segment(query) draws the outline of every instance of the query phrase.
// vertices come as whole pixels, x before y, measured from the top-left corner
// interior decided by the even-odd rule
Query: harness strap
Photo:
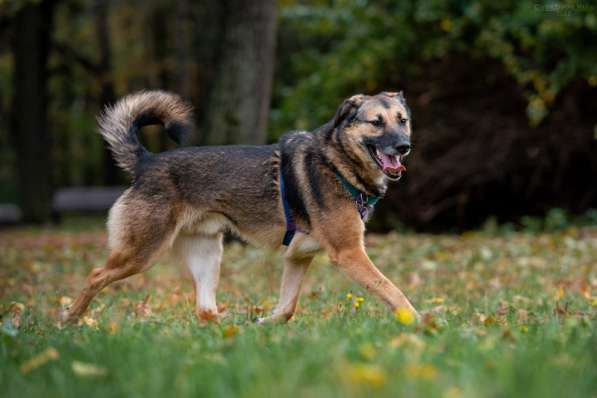
[[[337,177],[343,186],[351,195],[359,212],[361,219],[364,220],[367,216],[371,208],[379,201],[380,197],[372,195],[367,195],[355,187],[337,172]],[[286,230],[282,242],[283,246],[289,246],[297,230],[297,227],[288,201],[286,196],[285,185],[282,168],[280,167],[279,177],[280,185],[280,193],[284,211],[286,223]]]
[[[286,231],[282,243],[284,246],[288,246],[291,242],[296,232],[297,228],[286,196],[285,189],[285,185],[283,175],[282,168],[280,168],[279,178],[280,182],[280,191],[286,222]]]

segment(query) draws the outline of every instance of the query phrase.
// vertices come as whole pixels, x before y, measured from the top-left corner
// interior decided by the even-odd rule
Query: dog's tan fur
[[[79,296],[65,315],[65,321],[73,321],[84,312],[92,298],[108,284],[146,270],[158,255],[172,248],[190,269],[195,281],[197,315],[202,319],[214,319],[217,314],[215,298],[222,250],[222,232],[229,230],[254,243],[270,247],[280,246],[286,227],[283,206],[280,195],[280,175],[284,173],[291,204],[299,230],[285,252],[279,305],[265,322],[288,321],[295,311],[303,278],[315,254],[324,249],[333,263],[349,277],[376,295],[393,310],[404,308],[416,312],[404,294],[374,266],[365,252],[363,223],[352,198],[339,181],[338,174],[365,194],[383,196],[389,180],[367,150],[363,142],[410,136],[410,121],[403,122],[409,115],[402,94],[384,93],[373,97],[358,95],[345,100],[331,121],[313,133],[299,132],[285,136],[278,145],[259,147],[231,147],[183,148],[155,155],[147,152],[138,142],[135,132],[145,123],[160,121],[175,139],[178,131],[190,125],[190,108],[176,96],[161,92],[146,92],[124,98],[100,118],[100,130],[112,148],[118,164],[135,176],[134,183],[118,200],[110,211],[108,223],[110,254],[104,267],[92,270]],[[383,130],[372,123],[373,118],[383,119]]]

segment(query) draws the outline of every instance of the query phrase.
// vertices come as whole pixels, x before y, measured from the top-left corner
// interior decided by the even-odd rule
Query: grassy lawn
[[[597,397],[597,229],[588,227],[538,234],[522,233],[492,234],[480,232],[461,235],[368,235],[368,250],[374,262],[409,295],[415,305],[427,316],[422,324],[409,323],[407,318],[396,319],[385,307],[343,277],[321,254],[309,272],[297,314],[287,325],[258,326],[253,321],[275,305],[281,269],[280,254],[232,243],[226,247],[218,298],[225,315],[218,324],[200,325],[193,316],[191,279],[169,258],[162,259],[146,274],[115,284],[100,294],[78,326],[60,328],[57,321],[61,307],[74,297],[91,266],[99,266],[106,257],[104,230],[97,221],[53,229],[13,229],[0,233],[0,397],[160,397],[164,396],[331,397]]]

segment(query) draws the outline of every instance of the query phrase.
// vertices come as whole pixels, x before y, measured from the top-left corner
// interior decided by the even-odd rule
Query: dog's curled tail
[[[137,136],[139,129],[144,126],[158,124],[163,125],[168,136],[179,144],[183,141],[185,135],[192,126],[192,107],[178,96],[174,94],[162,91],[142,91],[124,97],[111,106],[107,106],[102,114],[98,117],[99,131],[108,144],[118,165],[134,176],[139,159],[150,154],[148,150],[142,146]]]

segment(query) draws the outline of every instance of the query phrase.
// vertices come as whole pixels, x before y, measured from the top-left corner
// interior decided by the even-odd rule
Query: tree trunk
[[[171,82],[173,77],[169,63],[169,42],[171,38],[169,34],[169,28],[166,16],[168,13],[168,7],[172,6],[161,2],[157,2],[150,11],[149,16],[150,26],[149,31],[153,47],[152,52],[152,57],[155,64],[152,68],[157,74],[151,78],[151,86],[157,88],[165,90],[170,90],[172,86]],[[149,146],[150,150],[161,152],[167,150],[170,143],[170,140],[167,134],[161,133],[154,137],[155,141]]]
[[[273,73],[276,17],[276,0],[226,0],[221,2],[221,20],[212,22],[223,24],[223,30],[220,42],[221,54],[218,58],[219,64],[208,96],[206,116],[202,125],[202,144],[228,144],[232,143],[259,144],[265,143],[267,138],[267,122]]]
[[[52,177],[51,156],[51,140],[47,117],[47,105],[48,101],[47,84],[48,73],[47,68],[55,1],[51,0],[43,0],[39,2],[29,2],[18,11],[15,18],[12,47],[14,59],[14,92],[11,117],[12,131],[17,157],[17,169],[19,196],[19,203],[25,222],[43,222],[49,219],[51,212]]]
[[[176,2],[175,25],[175,39],[176,69],[176,92],[180,94],[185,100],[190,100],[192,93],[192,86],[191,77],[189,71],[189,53],[192,47],[191,40],[191,35],[193,28],[192,24],[190,23],[191,7],[188,0],[179,0]]]
[[[115,93],[113,79],[111,42],[109,32],[108,20],[110,0],[95,0],[94,5],[94,22],[99,51],[98,73],[98,77],[100,84],[100,105],[102,108],[115,102]],[[120,172],[116,165],[111,153],[105,144],[102,152],[104,176],[103,181],[105,185],[118,185],[120,178]]]

